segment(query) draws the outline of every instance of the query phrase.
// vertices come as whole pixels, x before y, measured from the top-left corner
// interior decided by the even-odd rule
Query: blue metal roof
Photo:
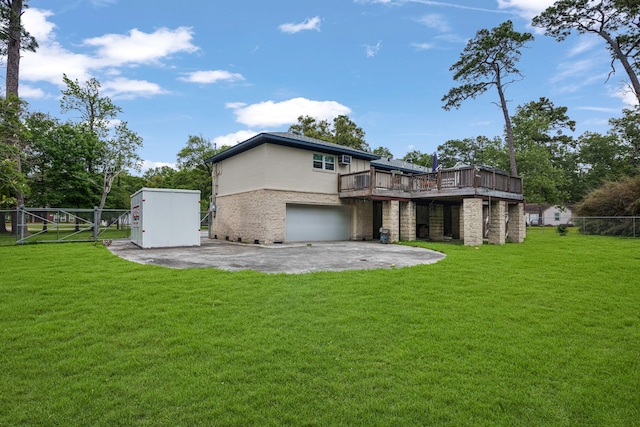
[[[215,155],[204,162],[209,163],[216,163],[241,153],[265,143],[269,143],[313,151],[320,151],[338,155],[343,154],[349,155],[354,158],[368,160],[374,160],[379,159],[379,156],[363,151],[331,143],[299,134],[288,132],[263,132],[230,148]]]

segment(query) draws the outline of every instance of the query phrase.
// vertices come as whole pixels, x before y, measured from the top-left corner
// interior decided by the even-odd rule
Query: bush
[[[640,215],[640,176],[634,177],[627,177],[617,182],[607,182],[601,187],[593,191],[586,196],[582,203],[577,206],[576,212],[578,216],[591,216],[596,217],[619,216],[636,216]]]
[[[565,236],[568,232],[569,231],[567,226],[563,224],[561,224],[557,226],[556,230],[560,236]]]

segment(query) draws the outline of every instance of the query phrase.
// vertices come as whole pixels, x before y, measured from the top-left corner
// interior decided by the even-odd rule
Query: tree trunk
[[[9,23],[9,28],[7,44],[7,55],[5,91],[8,100],[10,94],[15,95],[15,102],[19,102],[18,98],[19,74],[21,47],[21,19],[23,4],[23,0],[10,0],[7,5],[11,8]],[[18,134],[9,135],[7,142],[17,148],[16,165],[17,172],[21,173],[21,151],[19,145]],[[24,195],[19,189],[16,193],[17,202],[16,207],[24,205]],[[12,234],[18,234],[16,221],[12,221]],[[16,215],[11,218],[17,218]],[[17,107],[14,111],[18,111]]]
[[[0,212],[0,234],[3,233],[8,233],[8,230],[6,226],[6,216],[5,212]]]
[[[510,170],[511,176],[518,176],[515,155],[514,139],[513,130],[508,109],[501,82],[500,71],[496,64],[496,84],[498,91],[500,99],[501,107],[503,114],[505,122],[505,126],[507,135],[507,139],[509,150]]]
[[[640,103],[640,82],[632,66],[629,61],[628,57],[624,54],[620,48],[619,44],[607,33],[601,30],[598,34],[605,39],[610,46],[615,56],[621,63],[631,82],[631,84],[638,102]]]

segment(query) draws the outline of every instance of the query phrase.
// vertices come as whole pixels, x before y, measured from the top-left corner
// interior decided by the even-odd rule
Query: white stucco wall
[[[338,156],[334,154],[336,170],[332,171],[313,169],[313,151],[306,150],[266,143],[245,152],[236,155],[214,165],[214,188],[218,196],[222,196],[257,190],[273,190],[307,192],[325,194],[337,194],[338,186],[338,175],[354,172],[369,170],[370,162],[365,160],[352,159],[352,165],[338,165]],[[320,154],[330,154],[319,151],[314,152]]]

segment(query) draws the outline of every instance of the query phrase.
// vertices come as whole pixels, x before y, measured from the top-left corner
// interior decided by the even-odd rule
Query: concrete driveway
[[[396,268],[434,263],[444,258],[444,254],[426,249],[375,242],[350,241],[276,244],[267,246],[229,242],[203,238],[200,247],[182,247],[176,248],[142,249],[125,239],[113,241],[109,248],[117,256],[137,263],[158,265],[176,269],[193,268],[213,268],[230,271],[253,270],[268,273],[306,273],[320,271],[334,271]]]

